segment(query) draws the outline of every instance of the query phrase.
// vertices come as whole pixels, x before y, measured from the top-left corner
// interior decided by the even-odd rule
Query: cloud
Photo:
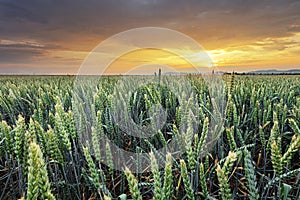
[[[92,0],[88,1],[78,0],[43,1],[33,0],[0,0],[0,41],[6,41],[6,44],[0,43],[0,64],[7,61],[19,63],[23,60],[34,60],[38,57],[46,62],[55,63],[59,62],[63,65],[72,62],[72,55],[66,54],[66,59],[54,57],[63,51],[74,52],[91,51],[99,42],[112,35],[135,27],[154,26],[169,28],[180,31],[194,38],[205,48],[209,50],[235,48],[258,50],[259,45],[263,51],[283,51],[296,44],[292,40],[280,41],[275,38],[288,38],[300,32],[299,26],[300,12],[300,2],[296,0],[215,0],[208,1],[190,0],[185,1],[175,0]],[[269,40],[270,43],[262,44],[256,42]],[[7,41],[12,41],[9,45]]]
[[[35,41],[21,41],[5,40],[0,40],[0,47],[4,47],[11,48],[9,47],[18,48],[43,48],[46,46],[43,44],[41,44]]]
[[[38,50],[19,49],[13,48],[6,48],[0,47],[0,57],[1,63],[31,63],[35,58],[44,56],[43,55],[43,52],[42,52]]]
[[[217,38],[224,38],[223,35],[236,35],[240,37],[250,37],[264,35],[278,35],[286,34],[286,28],[298,20],[300,16],[298,11],[300,8],[300,4],[295,1],[261,1],[257,0],[251,1],[234,0],[232,1],[226,0],[200,1],[196,0],[182,1],[177,0],[145,1],[130,0],[126,1],[118,0],[91,1],[85,2],[81,0],[46,1],[27,1],[5,0],[0,6],[2,15],[0,21],[7,26],[7,31],[13,35],[31,36],[46,40],[59,41],[68,40],[65,36],[69,36],[70,39],[87,34],[87,36],[95,37],[99,35],[106,37],[119,32],[131,28],[145,26],[161,26],[189,32],[195,31],[196,34],[207,36],[208,33]]]
[[[293,32],[300,32],[300,24],[293,24],[289,26],[288,31]]]

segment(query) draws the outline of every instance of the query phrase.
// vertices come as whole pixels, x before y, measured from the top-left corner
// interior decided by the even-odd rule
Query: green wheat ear
[[[109,171],[110,174],[113,175],[114,171],[113,172],[114,167],[113,156],[111,150],[111,148],[109,142],[106,142],[106,158],[108,163]]]
[[[29,154],[29,148],[31,143],[36,143],[37,141],[34,127],[34,123],[32,119],[30,119],[29,130],[28,129],[25,133],[25,140],[23,150],[23,159],[24,159],[22,167],[23,167],[23,171],[24,175],[27,175],[28,169],[28,165],[27,161]]]
[[[187,197],[189,200],[193,200],[194,198],[194,194],[190,180],[187,169],[186,164],[184,160],[180,160],[180,163],[181,175],[183,178],[184,185],[186,190]]]
[[[4,147],[7,152],[11,154],[13,153],[13,135],[11,131],[11,127],[5,122],[7,121],[2,121],[0,125],[0,133],[4,134],[3,135],[3,139],[4,137],[5,139]],[[0,140],[1,142],[1,138]]]
[[[228,184],[228,178],[230,170],[232,167],[237,158],[237,154],[234,152],[229,152],[229,153],[222,168],[221,167],[218,163],[217,166],[216,171],[217,173],[217,177],[219,182],[220,188],[220,192],[223,200],[231,200],[232,198],[229,182]]]
[[[88,148],[84,147],[83,148],[84,155],[86,160],[91,174],[92,180],[93,183],[99,194],[101,194],[101,185],[97,170],[96,166],[89,152]]]
[[[229,142],[230,148],[231,151],[235,151],[237,148],[237,147],[234,137],[234,126],[233,126],[229,129],[230,128],[226,128],[226,132],[227,138]]]
[[[157,161],[153,152],[150,152],[151,169],[152,171],[154,181],[153,186],[154,184],[154,195],[153,199],[156,200],[161,200],[163,199],[163,195],[161,189],[161,179],[159,170],[158,166]]]
[[[271,130],[271,131],[268,143],[267,149],[269,150],[271,147],[272,143],[276,140],[277,140],[277,138],[279,135],[279,128],[278,121],[274,121],[274,124]]]
[[[38,166],[39,168],[38,161],[38,156],[37,147],[35,144],[31,144],[33,145],[30,145],[29,153],[28,166],[29,164],[28,171],[28,181],[27,196],[26,200],[32,200],[37,199],[39,194],[38,183],[39,176],[38,175]]]
[[[142,197],[138,188],[138,182],[134,175],[132,174],[130,170],[126,167],[125,170],[125,174],[129,185],[129,189],[131,193],[133,199],[136,200],[142,200]]]
[[[292,159],[293,154],[300,148],[300,133],[299,128],[296,123],[293,119],[289,119],[290,124],[292,128],[295,133],[295,135],[293,136],[289,146],[288,147],[287,151],[282,155],[281,142],[281,137],[279,137],[278,122],[274,122],[274,125],[271,131],[270,141],[268,142],[272,142],[271,145],[271,161],[276,174],[279,176],[283,173],[283,168],[284,164],[289,164],[291,159]]]
[[[73,117],[74,117],[73,113],[70,109],[68,112],[68,113],[65,114],[66,120],[67,129],[69,133],[69,134],[73,140],[74,139],[77,138],[77,132],[75,126],[75,122]]]
[[[295,153],[300,147],[300,130],[296,123],[293,119],[289,119],[290,125],[291,123],[292,128],[295,133],[295,135],[293,136],[289,146],[287,150],[283,155],[280,160],[282,164],[289,164],[290,160],[292,159],[293,153]]]
[[[300,135],[294,135],[292,138],[291,142],[288,149],[281,158],[281,162],[284,164],[289,164],[289,163],[292,158],[293,153],[295,153],[300,147]]]
[[[60,163],[63,163],[63,157],[58,145],[58,140],[57,135],[55,135],[53,130],[50,126],[47,132],[46,131],[44,138],[45,136],[46,142],[46,151],[51,160],[55,160]]]
[[[289,122],[294,132],[298,135],[300,134],[300,130],[295,120],[291,118],[290,120],[289,118]]]
[[[252,160],[250,152],[246,149],[245,149],[243,153],[244,153],[244,158],[245,176],[247,181],[250,194],[249,200],[258,200],[259,198],[259,194],[258,192],[256,179],[255,172],[255,168],[253,164],[252,165]]]
[[[207,199],[209,195],[208,194],[207,188],[205,175],[205,171],[203,163],[200,163],[199,171],[200,181],[201,186],[202,190],[202,194],[205,199]]]
[[[196,148],[196,153],[197,159],[200,157],[203,150],[204,145],[206,141],[208,134],[209,124],[209,120],[207,116],[204,120],[203,125],[202,131],[200,139],[198,143],[194,143],[197,145]]]
[[[23,160],[23,150],[25,142],[25,137],[26,127],[25,120],[20,114],[16,123],[15,132],[15,145],[14,150],[17,158],[21,163]]]
[[[96,129],[92,126],[91,129],[92,140],[92,144],[95,156],[97,161],[100,162],[101,160],[101,155],[99,141],[99,136]]]
[[[28,153],[28,179],[27,200],[34,200],[38,198],[39,194],[40,192],[41,194],[41,198],[44,199],[54,200],[55,198],[51,192],[49,180],[46,167],[40,147],[34,142],[32,142],[29,147]]]
[[[262,145],[262,146],[264,149],[266,144],[265,137],[263,130],[263,127],[261,126],[259,126],[259,135]]]
[[[173,189],[173,184],[172,167],[172,156],[169,152],[166,157],[166,162],[164,179],[163,194],[163,199],[172,199]]]
[[[70,133],[68,132],[67,128],[64,123],[64,122],[66,119],[66,114],[65,114],[63,106],[58,97],[57,103],[55,106],[55,112],[56,110],[55,117],[55,129],[61,140],[62,140],[63,144],[70,153],[71,150],[71,143],[69,137]]]

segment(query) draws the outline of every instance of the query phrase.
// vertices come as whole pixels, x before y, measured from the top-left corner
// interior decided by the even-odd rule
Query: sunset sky
[[[300,69],[300,0],[212,0],[208,1],[200,0],[95,0],[90,1],[78,0],[45,0],[41,1],[35,0],[0,0],[0,74],[76,74],[86,56],[102,41],[113,35],[133,28],[146,27],[160,27],[175,30],[185,34],[200,43],[211,58],[215,66],[222,71],[250,71],[260,69]],[[135,59],[141,57],[157,62],[163,60],[167,60],[176,67],[185,65],[179,59],[165,52],[150,50],[143,52],[135,52],[134,60],[132,57],[133,53],[126,55],[121,59],[125,62],[115,62],[112,73],[122,73],[127,70],[126,65],[134,65],[141,64]],[[191,50],[189,55],[196,57],[198,52]]]

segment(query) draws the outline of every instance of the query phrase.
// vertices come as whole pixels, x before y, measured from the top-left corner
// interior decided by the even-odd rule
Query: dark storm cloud
[[[16,21],[17,22],[22,22],[29,21],[39,23],[44,23],[47,21],[43,20],[43,16],[39,16],[32,12],[28,9],[22,6],[20,6],[12,1],[6,1],[8,2],[3,1],[5,2],[0,2],[0,6],[2,11],[1,16],[3,19],[7,19]]]
[[[88,1],[78,0],[46,1],[2,0],[0,4],[0,27],[5,30],[0,31],[1,37],[13,36],[18,37],[36,38],[43,40],[63,41],[74,36],[82,34],[107,36],[130,28],[144,26],[160,26],[172,28],[179,30],[195,32],[193,34],[203,34],[215,31],[216,38],[222,39],[223,35],[231,35],[236,37],[241,35],[258,36],[265,34],[275,36],[285,34],[289,28],[299,20],[300,14],[300,5],[299,1],[283,0],[274,0],[270,1],[258,0],[218,0],[206,1],[192,0],[188,1],[170,0],[108,0],[100,1],[96,0]]]

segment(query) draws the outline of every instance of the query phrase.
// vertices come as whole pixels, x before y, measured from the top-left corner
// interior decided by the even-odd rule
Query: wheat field
[[[138,87],[129,98],[128,111],[133,121],[144,126],[148,125],[152,106],[159,104],[166,110],[166,124],[150,138],[143,139],[127,135],[114,120],[112,108],[117,97],[114,88],[118,83],[120,76],[108,76],[100,79],[93,91],[83,90],[82,97],[87,97],[90,108],[88,114],[85,109],[86,104],[74,104],[77,98],[73,96],[75,76],[0,76],[0,199],[154,199],[158,200],[173,199],[285,199],[300,199],[300,75],[231,75],[221,76],[224,86],[222,92],[224,103],[222,116],[214,117],[213,112],[216,102],[202,77],[190,74],[185,77],[189,82],[196,98],[192,99],[198,106],[195,118],[191,123],[187,117],[188,110],[184,105],[179,103],[175,93],[160,84],[148,84]],[[111,144],[99,141],[100,134],[104,135],[120,148],[130,152],[148,153],[142,159],[149,161],[148,171],[134,171],[128,166],[117,166],[114,151]],[[176,157],[170,152],[162,153],[158,150],[179,137],[183,146],[181,155]],[[102,162],[100,149],[105,149],[106,163]],[[217,120],[222,121],[222,126],[214,124]],[[179,131],[186,126],[184,134]],[[184,87],[177,91],[185,91]],[[136,165],[140,164],[137,158]]]

